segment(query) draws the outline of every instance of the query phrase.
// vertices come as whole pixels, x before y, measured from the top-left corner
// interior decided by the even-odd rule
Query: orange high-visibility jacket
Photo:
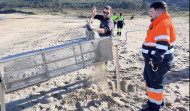
[[[175,45],[176,37],[176,30],[173,22],[169,14],[167,12],[165,13],[153,21],[150,26],[147,33],[147,36],[143,44],[142,49],[143,56],[147,59],[152,58],[153,60],[153,64],[159,64],[164,60],[169,62],[170,61],[173,59],[173,54],[174,50],[173,46]]]

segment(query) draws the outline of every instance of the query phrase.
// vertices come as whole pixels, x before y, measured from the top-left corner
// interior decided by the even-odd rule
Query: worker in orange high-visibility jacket
[[[149,14],[151,18],[151,22],[152,22],[148,29],[147,36],[142,46],[142,54],[145,60],[145,64],[143,76],[144,76],[145,84],[146,92],[147,90],[148,99],[147,103],[148,107],[144,109],[141,110],[144,111],[159,111],[161,106],[163,105],[163,80],[164,76],[171,68],[173,64],[174,54],[174,47],[176,39],[176,30],[171,18],[168,12],[167,11],[167,5],[165,2],[161,1],[160,2],[156,2],[151,4],[149,8]]]

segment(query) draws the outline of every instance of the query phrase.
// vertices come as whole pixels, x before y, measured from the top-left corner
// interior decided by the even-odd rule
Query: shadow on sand
[[[52,101],[47,101],[48,98],[52,97],[59,100],[63,99],[63,97],[62,95],[65,95],[74,91],[78,89],[83,88],[87,86],[90,78],[88,78],[83,80],[82,80],[75,83],[66,85],[66,86],[54,88],[48,91],[45,91],[37,92],[37,94],[33,94],[29,95],[29,97],[22,99],[21,99],[7,103],[6,104],[6,111],[17,111],[26,110],[28,108],[32,107],[37,104],[39,103],[44,104],[46,104]],[[64,100],[62,102],[62,104],[64,104]],[[52,95],[47,95],[50,94]],[[55,93],[56,92],[58,93]]]
[[[165,75],[164,84],[168,84],[173,83],[180,81],[186,82],[190,82],[189,80],[190,80],[189,68],[185,68],[187,69],[183,69],[178,71],[172,71],[168,73]]]

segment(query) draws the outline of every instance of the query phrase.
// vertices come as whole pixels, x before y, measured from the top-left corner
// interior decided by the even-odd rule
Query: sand
[[[131,20],[126,20],[126,24],[123,29],[122,36],[117,36],[115,31],[115,35],[113,39],[114,44],[119,43],[124,43],[126,39],[125,36],[125,31],[135,31],[127,34],[127,44],[123,44],[119,46],[119,67],[121,79],[121,88],[122,92],[118,96],[116,85],[115,86],[116,80],[114,60],[107,63],[109,67],[105,79],[105,74],[102,74],[102,79],[98,82],[93,82],[95,75],[101,76],[101,74],[97,73],[97,67],[92,66],[87,68],[54,78],[46,82],[9,93],[5,95],[5,99],[7,111],[65,111],[69,110],[94,111],[103,111],[107,110],[112,111],[139,111],[143,106],[144,108],[147,100],[147,96],[145,91],[144,82],[142,75],[144,66],[144,61],[141,52],[141,46],[145,38],[150,21],[148,17],[144,17]],[[85,26],[87,19],[83,19],[51,15],[33,15],[11,14],[1,14],[0,25],[0,58],[20,53],[49,47],[58,45],[65,44],[67,40],[71,40],[85,37]],[[189,111],[189,18],[173,18],[177,32],[177,44],[175,48],[175,54],[174,65],[170,72],[165,75],[164,84],[165,84],[164,91],[165,106],[161,109],[164,111]],[[98,26],[99,21],[95,20],[93,25]]]

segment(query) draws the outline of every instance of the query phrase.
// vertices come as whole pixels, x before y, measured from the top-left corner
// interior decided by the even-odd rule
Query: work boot
[[[119,32],[117,32],[117,35],[119,35]]]
[[[120,31],[119,36],[121,36],[121,32]]]

